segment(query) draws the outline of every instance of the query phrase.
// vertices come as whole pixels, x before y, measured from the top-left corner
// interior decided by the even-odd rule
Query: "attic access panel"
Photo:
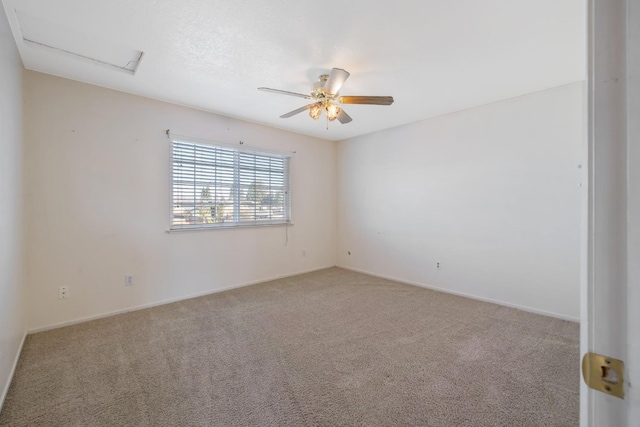
[[[104,66],[131,74],[135,74],[143,55],[142,51],[130,48],[111,42],[100,39],[94,36],[67,28],[62,25],[48,21],[34,15],[19,10],[15,10],[23,41],[25,45],[48,50],[54,53],[70,57],[97,65]]]

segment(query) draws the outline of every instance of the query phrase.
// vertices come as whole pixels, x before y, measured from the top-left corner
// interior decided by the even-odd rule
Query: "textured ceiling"
[[[583,0],[497,0],[333,1],[315,2],[296,0],[2,0],[26,68],[331,140],[339,140],[419,120],[584,79],[585,75],[585,13]],[[352,74],[341,90],[341,95],[392,95],[396,102],[391,106],[346,105],[345,109],[354,121],[348,124],[315,122],[304,113],[285,120],[278,116],[308,103],[304,99],[257,91],[262,86],[308,94],[316,78],[334,67],[346,69]],[[81,39],[83,52],[95,52],[95,59],[107,49],[123,48],[123,54],[140,51],[144,54],[135,74],[23,41],[21,25],[54,44]]]

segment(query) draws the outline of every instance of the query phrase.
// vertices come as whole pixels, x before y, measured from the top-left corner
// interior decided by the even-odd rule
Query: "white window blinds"
[[[193,141],[171,136],[171,229],[191,229],[282,224],[290,223],[289,155],[262,153]]]

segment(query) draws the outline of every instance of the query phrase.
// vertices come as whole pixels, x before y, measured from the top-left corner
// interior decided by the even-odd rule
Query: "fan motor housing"
[[[330,75],[324,74],[319,76],[319,80],[313,84],[312,91],[314,95],[324,97],[325,95],[324,91],[323,90],[325,84],[329,76]]]

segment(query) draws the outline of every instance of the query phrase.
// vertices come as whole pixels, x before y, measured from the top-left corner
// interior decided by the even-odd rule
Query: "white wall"
[[[579,164],[582,135],[582,83],[577,83],[404,126],[337,143],[330,142],[33,72],[25,72],[25,125],[27,193],[26,200],[27,243],[28,327],[33,330],[336,264],[388,277],[569,318],[578,319],[579,291]],[[168,142],[164,131],[169,128],[172,132],[225,143],[244,141],[245,145],[297,152],[292,161],[294,225],[288,229],[288,245],[284,227],[177,233],[168,234]],[[58,300],[56,290],[63,285],[70,286],[70,299]],[[136,285],[124,287],[124,274],[134,274]]]
[[[579,316],[579,250],[580,216],[579,169],[583,131],[582,82],[568,85],[435,118],[340,142],[338,146],[338,265],[392,278],[577,320]],[[441,262],[441,270],[436,270],[436,262]]]
[[[22,89],[22,75],[23,69],[4,11],[0,7],[0,172],[0,394],[0,408],[4,400],[25,331],[23,293],[23,252],[22,203],[23,187],[22,170],[23,158],[22,135],[23,118],[22,105],[23,98]]]
[[[27,231],[28,327],[33,330],[130,308],[217,290],[233,286],[335,265],[336,227],[335,177],[336,143],[313,138],[34,72],[25,72],[27,183],[26,211]],[[223,143],[266,148],[273,150],[296,151],[291,163],[293,226],[288,228],[288,245],[284,227],[167,233],[169,217],[169,147],[165,129],[176,133]],[[70,298],[60,301],[57,296],[58,286],[70,286]],[[135,286],[124,287],[124,274],[134,274]],[[306,248],[306,258],[300,253]]]

